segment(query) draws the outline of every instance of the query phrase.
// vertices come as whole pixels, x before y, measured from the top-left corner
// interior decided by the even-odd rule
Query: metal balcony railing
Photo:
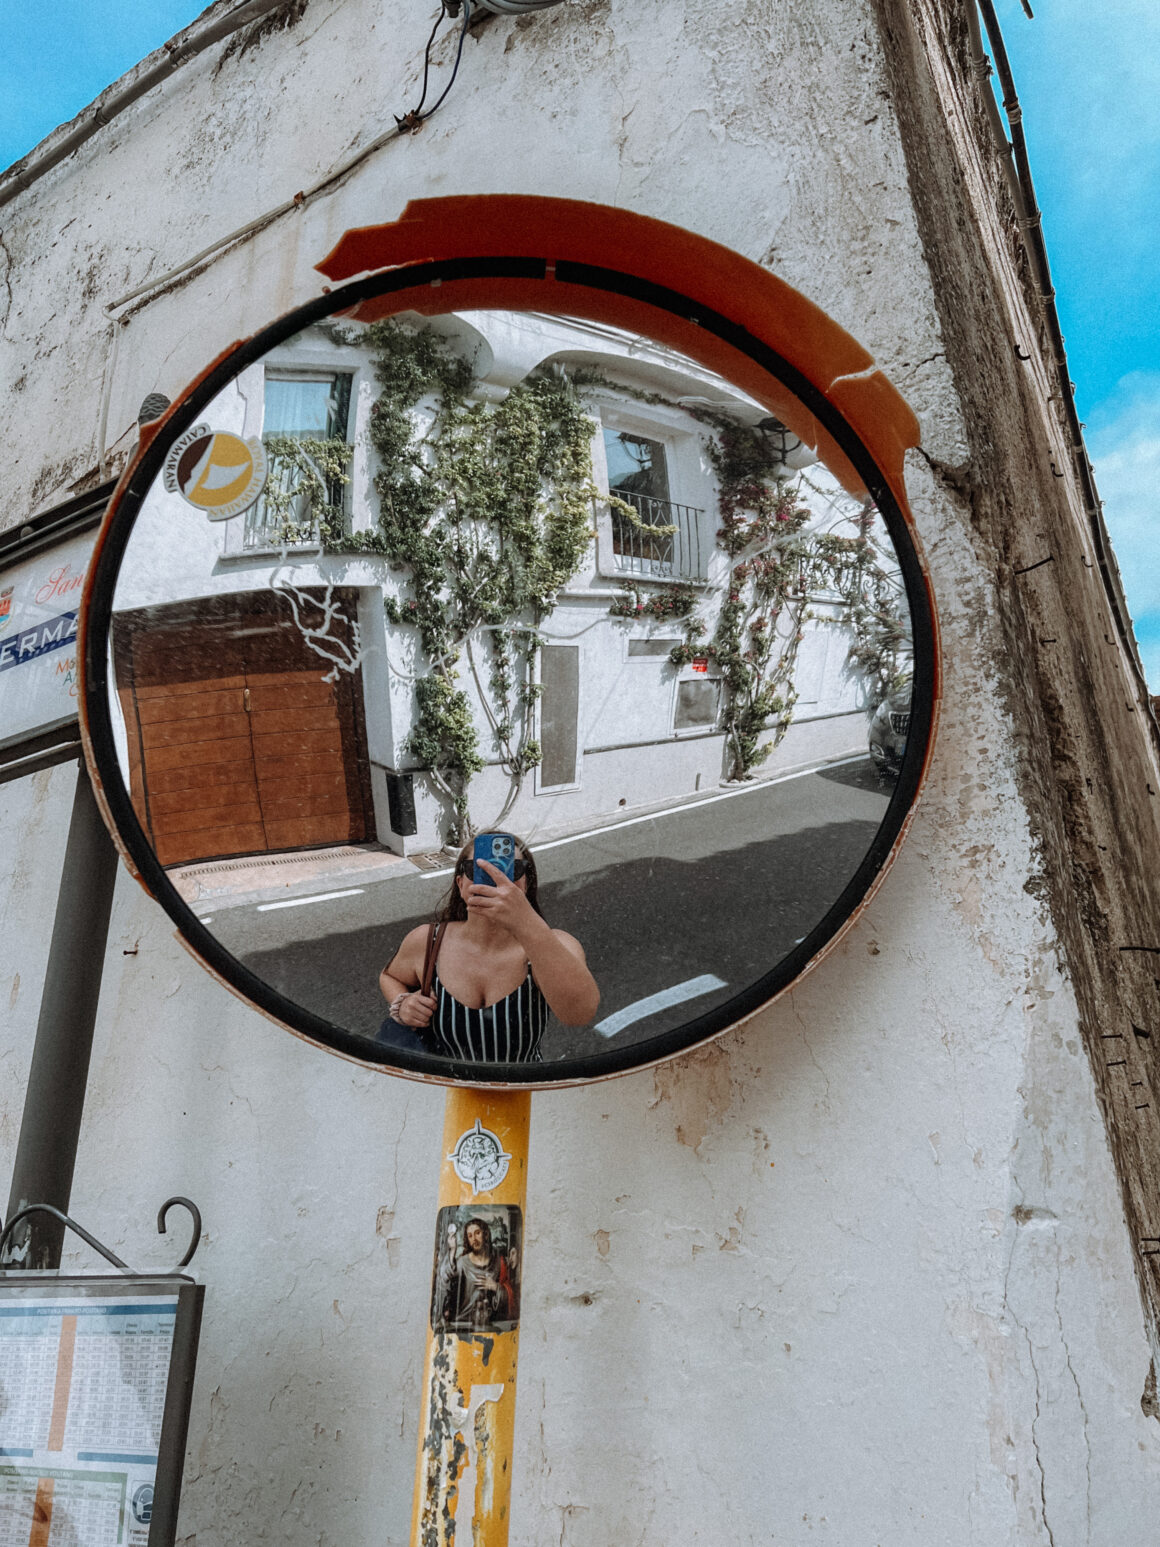
[[[646,527],[676,527],[672,534],[656,535],[640,530],[614,505],[611,509],[612,543],[616,570],[626,573],[686,580],[704,580],[707,576],[708,544],[702,535],[701,520],[703,509],[619,489],[612,491],[615,497],[632,506]]]
[[[345,526],[344,491],[342,484],[330,485],[308,459],[308,469],[291,457],[274,454],[270,456],[269,474],[265,490],[259,499],[245,514],[243,545],[244,550],[292,547],[316,547],[325,540],[323,525],[331,532],[342,532]],[[320,485],[326,489],[326,504],[319,509],[312,496]]]

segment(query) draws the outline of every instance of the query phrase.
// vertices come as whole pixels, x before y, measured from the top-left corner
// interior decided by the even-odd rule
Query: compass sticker
[[[447,1157],[461,1182],[471,1185],[474,1195],[492,1190],[501,1184],[508,1172],[511,1155],[505,1152],[496,1134],[482,1127],[481,1120],[477,1118],[474,1127],[461,1135],[454,1149]]]

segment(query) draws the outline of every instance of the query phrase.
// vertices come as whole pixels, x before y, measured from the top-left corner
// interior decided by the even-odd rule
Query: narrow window
[[[672,534],[652,535],[640,528],[671,526],[670,486],[665,447],[661,442],[641,435],[607,428],[603,431],[610,493],[629,507],[637,519],[614,503],[611,512],[613,547],[620,568],[641,573],[673,573],[674,543]]]
[[[270,472],[266,493],[246,515],[246,547],[318,544],[327,529],[341,531],[345,525],[345,484],[329,472],[333,453],[347,443],[352,379],[350,373],[320,373],[268,374],[265,380],[263,438],[270,453]]]
[[[701,527],[702,509],[679,503],[673,496],[673,470],[669,447],[659,440],[636,432],[605,427],[603,436],[609,487],[613,566],[617,571],[665,579],[704,580],[707,546]]]
[[[579,646],[543,645],[540,654],[540,679],[543,690],[540,701],[540,734],[542,757],[539,773],[540,789],[577,785],[579,779],[578,758]]]
[[[678,637],[667,638],[651,637],[647,638],[629,639],[627,647],[627,659],[669,657],[674,648],[680,645],[681,641]]]

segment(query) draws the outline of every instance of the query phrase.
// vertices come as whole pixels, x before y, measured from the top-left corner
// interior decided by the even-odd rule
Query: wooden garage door
[[[304,641],[282,599],[262,592],[201,604],[196,620],[188,606],[148,610],[119,616],[113,637],[117,684],[128,730],[131,796],[163,864],[357,841],[370,833],[369,779],[359,673],[339,673],[335,682],[323,681],[330,666]],[[354,617],[354,596],[342,610]]]

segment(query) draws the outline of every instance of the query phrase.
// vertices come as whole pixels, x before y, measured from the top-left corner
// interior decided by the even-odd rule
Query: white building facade
[[[907,680],[909,617],[893,547],[876,512],[846,494],[815,456],[753,400],[658,344],[566,319],[488,311],[439,319],[440,348],[471,367],[469,403],[486,407],[541,371],[578,372],[578,397],[587,416],[584,487],[591,524],[582,553],[543,617],[526,608],[499,627],[516,636],[515,688],[535,695],[514,733],[498,734],[502,708],[488,682],[493,654],[486,624],[466,631],[447,676],[468,703],[482,766],[467,790],[467,819],[474,830],[502,823],[540,839],[692,795],[740,777],[768,777],[867,755],[868,721],[885,690],[851,659],[857,630],[830,568],[809,565],[819,534],[864,545],[900,635],[887,675]],[[313,771],[296,788],[310,803],[312,826],[274,826],[267,848],[374,840],[398,853],[437,851],[459,828],[442,781],[414,750],[416,680],[433,669],[412,615],[417,581],[404,565],[378,553],[380,461],[370,432],[379,401],[373,348],[349,324],[310,327],[239,374],[204,413],[214,429],[263,439],[271,451],[270,489],[240,517],[209,524],[158,479],[139,516],[117,586],[118,736],[127,783],[130,746],[142,739],[142,713],[131,687],[150,649],[185,661],[199,651],[198,600],[215,616],[212,670],[226,683],[242,669],[240,653],[266,614],[305,624],[302,660],[349,678],[350,722],[339,761],[361,769],[362,801],[336,790],[331,823],[324,820],[329,771]],[[795,566],[784,604],[762,616],[757,631],[773,635],[767,674],[784,680],[751,766],[740,769],[729,727],[729,691],[716,643],[723,604],[746,587],[753,552]],[[710,453],[714,422],[771,437],[769,491],[786,505],[785,537],[729,552],[722,544],[721,485]],[[134,795],[167,864],[254,852],[237,807],[205,828],[168,831],[144,768]],[[414,411],[417,455],[439,426],[440,405],[432,396]],[[346,468],[326,490],[321,518],[308,492],[327,483],[315,458],[331,448]],[[346,623],[341,641],[310,634],[329,604]],[[306,719],[283,727],[286,756],[312,731]],[[529,768],[513,767],[504,740],[537,749]],[[531,627],[539,643],[530,650],[521,640]],[[406,338],[430,328],[415,317]],[[231,649],[229,618],[241,644]]]

